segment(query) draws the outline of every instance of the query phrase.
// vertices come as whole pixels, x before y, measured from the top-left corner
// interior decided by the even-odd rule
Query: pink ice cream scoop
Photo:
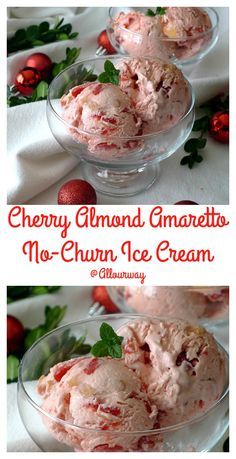
[[[155,316],[167,316],[190,320],[209,318],[215,319],[227,317],[229,305],[229,294],[227,288],[217,287],[172,287],[147,286],[141,287],[128,286],[124,288],[124,300],[129,307],[134,311],[144,313]]]
[[[213,403],[219,399],[224,389],[225,373],[225,361],[212,335],[202,328],[183,321],[139,319],[119,329],[117,333],[125,337],[123,344],[124,354],[126,365],[135,371],[138,376],[147,384],[147,392],[151,401],[158,405],[161,426],[172,425],[187,420],[205,412]]]
[[[177,123],[186,112],[190,103],[190,96],[188,84],[180,70],[174,65],[160,60],[144,59],[132,59],[123,62],[120,74],[120,87],[129,97],[133,102],[135,106],[136,112],[143,122],[143,134],[156,132],[168,129]]]
[[[147,439],[143,439],[142,435],[132,435],[125,437],[121,432],[127,432],[149,430],[153,428],[156,422],[158,413],[155,405],[150,404],[145,387],[137,374],[127,367],[123,359],[112,359],[108,357],[100,358],[91,358],[87,357],[74,359],[58,364],[52,367],[49,374],[40,378],[37,388],[38,392],[43,398],[42,408],[50,415],[65,421],[70,424],[63,425],[51,419],[44,416],[44,422],[51,433],[58,441],[69,445],[78,451],[120,451],[145,450],[148,444]],[[97,432],[82,429],[98,429]]]
[[[143,13],[136,11],[132,11],[127,13],[121,12],[116,16],[113,22],[114,38],[121,47],[124,52],[132,56],[143,57],[141,56],[150,57],[161,57],[165,58],[166,56],[165,43],[160,42],[160,37],[163,36],[162,27],[160,16],[147,16]]]
[[[174,53],[177,58],[186,59],[191,57],[198,53],[205,44],[210,40],[211,36],[210,30],[212,26],[211,21],[207,13],[200,8],[190,7],[168,7],[161,20],[163,33],[168,39],[173,39],[175,43],[175,49]]]
[[[72,88],[69,93],[61,98],[61,105],[63,109],[62,117],[66,122],[70,124],[70,132],[75,140],[79,141],[88,145],[88,150],[93,153],[101,157],[109,157],[122,155],[127,153],[137,147],[138,141],[128,139],[141,133],[140,131],[142,122],[135,112],[133,103],[124,91],[116,85],[108,83],[104,84],[100,83],[88,83]]]
[[[202,318],[206,309],[207,301],[205,297],[200,292],[189,292],[177,287],[164,287],[152,286],[140,287],[126,286],[124,295],[126,304],[136,312],[143,313],[155,316],[168,316],[191,320]]]

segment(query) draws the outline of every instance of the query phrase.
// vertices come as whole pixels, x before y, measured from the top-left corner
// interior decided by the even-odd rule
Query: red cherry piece
[[[197,205],[199,204],[195,202],[190,200],[181,200],[183,201],[179,201],[174,204],[176,205]]]
[[[40,74],[36,69],[28,67],[26,67],[20,71],[17,75],[15,81],[15,85],[18,91],[22,94],[27,96],[31,95],[33,91],[39,82],[41,78]]]
[[[40,74],[42,79],[46,79],[49,75],[52,68],[52,62],[51,60],[46,54],[42,53],[34,53],[28,57],[26,62],[26,66],[29,67],[36,69]]]
[[[71,94],[74,98],[78,95],[85,89],[93,83],[88,83],[81,85],[77,86],[72,89]]]
[[[118,445],[111,447],[110,448],[108,444],[102,444],[97,446],[92,450],[95,452],[115,452],[124,451],[123,447]]]
[[[92,205],[97,203],[97,198],[96,193],[93,187],[87,182],[79,179],[75,179],[67,182],[61,187],[58,193],[58,205],[81,205],[85,204]]]
[[[107,32],[108,31],[104,30],[99,34],[97,41],[99,46],[101,46],[107,50],[108,54],[116,54],[116,50],[115,49],[112,45],[108,37]]]
[[[7,315],[7,353],[9,354],[17,352],[19,352],[23,343],[24,337],[24,330],[23,326],[19,320],[13,316],[11,315]]]
[[[63,365],[63,368],[62,366],[57,369],[54,375],[54,379],[58,382],[60,382],[60,381],[65,374],[78,362],[76,361],[71,361],[73,362],[68,362]]]
[[[121,412],[119,408],[117,407],[106,407],[100,406],[100,411],[103,411],[101,412],[112,414],[114,416],[119,416]]]
[[[87,367],[84,368],[83,371],[85,374],[89,375],[93,374],[100,364],[97,358],[92,358],[94,359],[91,359],[87,366]]]
[[[229,114],[230,113],[218,111],[220,112],[216,112],[211,118],[210,121],[210,135],[216,140],[221,143],[225,143],[225,144],[229,143]]]
[[[98,287],[94,287],[92,291],[92,297],[94,302],[98,302],[105,307],[108,312],[112,313],[119,312],[119,311],[118,307],[114,304],[109,295],[107,291],[106,287],[100,286],[96,286]]]

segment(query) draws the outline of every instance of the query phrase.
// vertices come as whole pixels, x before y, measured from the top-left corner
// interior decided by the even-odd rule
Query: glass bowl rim
[[[198,7],[206,10],[210,10],[213,14],[215,17],[216,23],[210,28],[205,31],[198,34],[195,34],[191,36],[187,37],[177,37],[173,38],[165,37],[159,37],[160,41],[164,42],[166,42],[190,41],[194,39],[198,39],[203,37],[211,33],[216,29],[218,29],[219,23],[219,16],[215,8],[211,7]],[[138,32],[134,32],[119,25],[118,24],[117,28],[125,32],[138,37],[142,37],[143,35],[144,34]],[[110,19],[110,21],[114,22],[114,18],[112,16],[112,9],[116,7],[110,7],[109,10],[108,14]]]
[[[113,140],[123,141],[134,140],[139,141],[156,137],[160,135],[169,133],[181,123],[184,119],[188,117],[193,110],[195,105],[195,96],[192,85],[183,73],[184,79],[188,86],[190,99],[186,112],[182,116],[174,125],[169,127],[168,129],[162,130],[152,133],[145,134],[133,136],[103,136],[100,134],[88,131],[83,130],[76,127],[64,120],[60,114],[56,111],[52,105],[52,100],[51,93],[53,86],[60,77],[66,72],[72,68],[78,66],[78,64],[86,64],[86,62],[93,61],[104,60],[108,58],[114,60],[114,59],[131,60],[136,58],[131,56],[114,54],[115,55],[103,56],[96,56],[80,60],[61,71],[51,82],[49,86],[47,100],[47,105],[60,122],[62,122],[68,129],[72,129],[80,134],[84,135],[88,135],[94,138],[100,138],[104,141],[108,141],[109,142]],[[142,56],[141,60],[142,59],[152,60],[156,60],[169,64],[169,62],[159,58],[148,57]],[[173,65],[176,67],[175,64],[170,64]]]
[[[18,375],[18,398],[19,396],[19,389],[22,389],[26,398],[30,405],[38,411],[44,416],[61,425],[89,433],[104,433],[104,431],[100,429],[94,429],[76,425],[51,415],[41,408],[31,397],[26,390],[22,376],[23,367],[27,355],[42,341],[49,336],[62,329],[77,325],[82,325],[89,322],[108,320],[113,319],[144,318],[152,320],[162,320],[186,322],[185,320],[174,318],[170,318],[162,316],[155,318],[151,316],[143,314],[128,314],[125,313],[121,314],[107,314],[94,317],[90,317],[63,325],[49,332],[37,340],[25,353],[20,363]],[[178,430],[202,420],[208,416],[216,407],[220,405],[229,393],[229,382],[228,382],[219,399],[214,402],[204,413],[185,421],[161,428],[141,431],[105,431],[115,436],[122,435],[126,436],[143,435],[154,435]],[[229,373],[229,354],[216,339],[217,346],[224,355],[227,366],[227,373]]]

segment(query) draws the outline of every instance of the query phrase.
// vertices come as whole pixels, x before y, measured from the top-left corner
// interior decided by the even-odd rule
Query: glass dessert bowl
[[[162,318],[155,319],[145,315],[137,315],[117,314],[82,320],[59,328],[41,338],[27,351],[20,365],[18,388],[18,405],[22,420],[30,436],[43,452],[91,451],[165,451],[169,452],[208,451],[218,442],[228,426],[228,357],[226,352],[207,331],[179,321]],[[165,418],[164,410],[156,411],[147,388],[148,384],[141,383],[141,379],[132,368],[130,346],[127,334],[130,326],[135,328],[146,322],[154,330],[160,323],[165,329],[171,343],[174,334],[168,332],[169,326],[178,330],[186,344],[189,337],[193,337],[199,350],[196,358],[187,359],[187,353],[179,352],[182,348],[176,343],[176,371],[184,371],[191,387],[198,392],[189,403],[194,410],[194,416],[169,425],[161,420]],[[119,336],[123,336],[123,359],[106,357],[95,358],[91,356],[88,343],[92,345],[100,339],[99,330],[103,322],[115,329]],[[153,352],[153,343],[149,341],[139,349],[147,367],[153,370],[146,355]],[[186,405],[186,391],[182,389],[183,400],[177,398],[176,407],[172,408],[172,414],[181,413],[180,404]],[[212,397],[212,393],[217,394],[217,399],[204,408],[204,403]],[[208,349],[208,354],[201,345],[202,339]],[[191,384],[190,378],[197,378],[196,383]],[[203,377],[209,371],[207,383]],[[90,428],[93,421],[97,428]],[[202,359],[199,369],[197,361]],[[203,376],[199,382],[199,371]],[[135,330],[141,336],[143,331]],[[215,379],[212,383],[212,371]],[[215,365],[210,364],[212,358]]]
[[[169,286],[171,287],[147,286],[109,286],[107,289],[112,300],[123,313],[142,313],[149,314],[155,317],[164,315],[168,317],[194,321],[206,327],[226,324],[229,319],[229,288],[220,286],[208,287],[199,286],[179,287]]]
[[[81,159],[84,177],[100,192],[104,194],[118,196],[129,196],[137,194],[150,187],[157,178],[159,169],[159,162],[169,157],[185,142],[191,132],[194,119],[194,97],[191,85],[183,75],[179,73],[181,91],[175,94],[175,100],[172,105],[171,96],[166,93],[170,90],[175,92],[175,87],[166,89],[158,86],[158,90],[153,96],[162,98],[162,107],[159,117],[165,118],[166,122],[158,125],[155,132],[152,120],[152,131],[147,133],[149,122],[143,120],[136,112],[133,101],[120,86],[97,83],[96,76],[103,72],[106,57],[99,57],[82,61],[69,67],[58,75],[52,82],[49,88],[47,107],[47,116],[49,125],[53,135],[60,145],[68,152]],[[131,65],[133,61],[132,57],[109,56],[109,61],[117,68],[122,68],[125,62]],[[145,57],[146,67],[153,61],[155,65],[170,66],[160,59],[151,60]],[[81,103],[80,108],[71,105],[71,101],[73,97]],[[177,94],[184,94],[185,99],[176,101]],[[85,88],[82,93],[73,92],[77,88]],[[144,104],[142,117],[148,112]],[[174,73],[180,72],[176,67],[172,66]],[[138,87],[130,74],[130,81]],[[98,94],[99,88],[102,88],[102,95]],[[175,110],[179,110],[177,118],[175,115]],[[152,102],[149,95],[148,104]],[[113,114],[108,118],[107,113]],[[97,111],[98,103],[100,111]]]
[[[177,65],[185,70],[205,57],[212,49],[215,45],[218,39],[218,34],[219,20],[218,15],[213,8],[190,8],[186,7],[164,8],[160,8],[162,11],[159,15],[147,16],[147,12],[150,8],[127,8],[111,7],[109,11],[107,30],[109,38],[114,48],[121,54],[126,54],[139,57],[143,56],[158,57],[164,59],[169,59]],[[192,10],[192,14],[186,12]]]

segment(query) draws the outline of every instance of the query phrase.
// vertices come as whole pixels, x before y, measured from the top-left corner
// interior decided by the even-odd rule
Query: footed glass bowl
[[[58,75],[52,82],[49,88],[47,107],[47,116],[49,125],[53,135],[64,150],[82,160],[84,178],[90,182],[98,192],[108,195],[121,196],[132,196],[149,188],[156,180],[159,169],[157,164],[172,155],[186,140],[191,132],[194,120],[194,95],[190,84],[186,79],[189,90],[189,102],[186,112],[178,122],[169,129],[150,134],[138,135],[131,137],[100,136],[92,132],[83,131],[67,123],[63,118],[63,109],[60,103],[60,98],[75,86],[84,83],[86,74],[89,79],[92,73],[98,75],[103,71],[106,56],[81,61],[69,67]],[[117,56],[109,56],[109,60],[117,67],[125,60],[133,58]],[[87,142],[99,144],[99,151],[91,151]],[[108,147],[108,141],[112,148]]]
[[[114,48],[121,54],[127,54],[139,57],[148,56],[155,58],[169,59],[178,66],[183,68],[184,71],[204,58],[213,48],[218,40],[219,26],[219,20],[218,15],[213,8],[201,8],[208,14],[212,26],[207,31],[194,34],[183,38],[175,35],[172,39],[164,36],[159,37],[151,33],[147,34],[143,31],[134,32],[116,23],[115,19],[120,12],[138,11],[145,14],[148,8],[135,7],[133,8],[111,7],[109,11],[107,30],[109,38]]]
[[[63,326],[49,333],[40,339],[27,351],[22,360],[19,371],[18,390],[18,405],[21,418],[30,436],[43,452],[61,452],[80,451],[81,438],[88,444],[95,442],[96,447],[88,450],[93,451],[151,451],[182,452],[193,451],[202,452],[209,451],[219,440],[226,430],[228,425],[228,375],[226,375],[224,390],[219,399],[205,413],[185,422],[163,428],[156,428],[155,430],[135,431],[130,432],[92,429],[82,427],[63,420],[63,414],[58,418],[48,414],[42,407],[42,399],[36,391],[37,382],[41,375],[47,375],[51,367],[57,363],[82,355],[89,355],[89,348],[86,348],[85,343],[94,344],[99,338],[99,329],[102,322],[108,323],[116,330],[130,321],[139,318],[149,318],[147,315],[116,314],[87,319]],[[228,357],[226,351],[219,345],[225,359],[226,367],[228,373]],[[76,340],[84,343],[77,347],[77,351],[73,351]]]
[[[159,316],[164,314],[169,317],[195,321],[206,327],[226,324],[229,319],[229,290],[226,286],[221,288],[213,287],[157,287],[146,286],[142,287],[122,286],[108,286],[107,289],[112,300],[123,313],[143,313],[150,314],[154,316]]]

